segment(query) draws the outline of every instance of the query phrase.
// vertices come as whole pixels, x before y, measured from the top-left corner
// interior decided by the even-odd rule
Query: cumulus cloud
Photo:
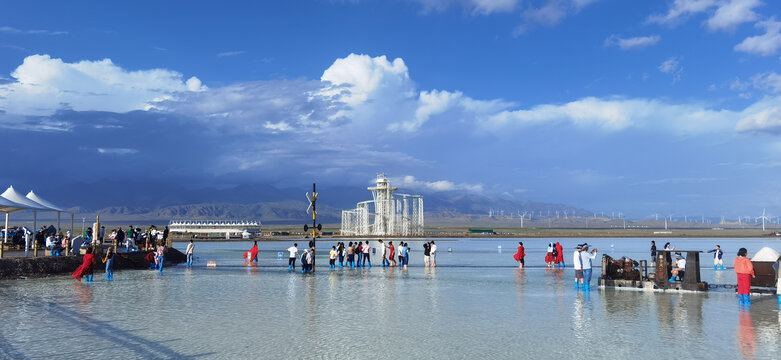
[[[756,27],[765,29],[765,34],[746,38],[739,44],[734,47],[735,50],[754,54],[762,56],[769,56],[775,54],[781,46],[781,22],[777,21],[773,18],[756,23]]]
[[[705,24],[710,30],[733,30],[740,24],[757,20],[760,16],[753,10],[763,4],[758,0],[675,0],[665,14],[659,14],[651,15],[648,19],[649,22],[671,25],[675,25],[696,14],[703,13],[711,14]]]
[[[71,63],[45,55],[33,55],[25,58],[22,64],[11,73],[13,81],[0,85],[0,109],[8,114],[37,115],[50,115],[61,109],[86,110],[121,112],[153,108],[155,103],[174,97],[176,93],[184,92],[201,91],[206,89],[195,76],[186,81],[180,73],[163,69],[128,71],[121,68],[108,59],[96,61],[83,61]]]
[[[478,193],[483,192],[483,185],[479,184],[461,183],[457,183],[447,180],[427,181],[417,180],[414,176],[408,175],[407,176],[396,178],[391,177],[390,180],[392,184],[398,184],[399,187],[404,187],[414,189],[419,189],[431,191],[453,191],[457,190]]]
[[[606,39],[603,45],[607,47],[612,46],[618,46],[621,50],[638,49],[648,47],[657,44],[661,39],[661,37],[657,35],[635,37],[627,38],[623,38],[617,35],[612,35]]]
[[[753,9],[763,4],[758,0],[732,0],[723,3],[718,7],[713,16],[707,20],[707,25],[710,30],[733,30],[740,24],[757,20],[759,16]]]
[[[754,75],[751,79],[751,84],[756,88],[775,93],[781,93],[781,74],[774,72],[767,72]]]

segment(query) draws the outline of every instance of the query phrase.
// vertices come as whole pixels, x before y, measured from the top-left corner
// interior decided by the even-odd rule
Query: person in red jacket
[[[243,256],[246,261],[250,262],[257,262],[258,260],[257,258],[259,250],[258,248],[257,241],[255,241],[253,247],[247,252],[245,252]]]
[[[95,256],[93,254],[93,247],[88,247],[85,254],[83,258],[83,262],[72,274],[72,278],[76,279],[80,282],[82,277],[86,277],[86,282],[92,282],[93,276],[93,266],[96,262]]]
[[[519,242],[519,246],[518,247],[517,252],[514,256],[514,259],[519,262],[519,268],[523,268],[525,264],[524,260],[525,256],[525,250],[522,242]]]
[[[557,250],[556,265],[558,267],[565,267],[563,255],[563,248],[562,246],[558,241],[555,245],[555,249]]]
[[[747,249],[743,248],[740,248],[734,263],[734,269],[737,275],[738,286],[737,291],[740,304],[750,305],[751,303],[749,298],[751,277],[755,277],[753,265],[747,257]]]
[[[390,266],[393,267],[397,266],[397,263],[395,259],[395,248],[393,245],[392,241],[390,241],[389,244],[389,254]]]

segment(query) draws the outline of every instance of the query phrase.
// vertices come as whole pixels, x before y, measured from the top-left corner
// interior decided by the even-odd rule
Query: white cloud
[[[69,33],[66,31],[62,31],[40,30],[22,30],[17,28],[6,26],[0,26],[0,33],[12,34],[33,35],[62,35]]]
[[[756,27],[765,29],[765,34],[746,38],[739,44],[734,47],[735,50],[754,54],[762,56],[770,56],[777,52],[780,47],[781,49],[781,22],[776,21],[772,18],[765,21],[761,21],[756,24]]]
[[[671,25],[674,25],[683,21],[690,16],[701,13],[708,13],[711,15],[705,23],[710,30],[725,30],[732,31],[739,25],[743,23],[754,21],[760,17],[753,9],[762,5],[761,0],[675,0],[671,5],[666,14],[659,14],[653,15],[648,18],[649,22]]]
[[[668,10],[667,14],[661,15],[651,15],[648,20],[652,22],[664,24],[669,24],[677,22],[681,20],[681,18],[705,11],[713,7],[717,4],[717,0],[675,0]]]
[[[775,134],[781,134],[781,97],[775,97],[773,98],[766,98],[759,102],[752,105],[745,110],[742,117],[737,123],[735,129],[740,132],[768,133]]]
[[[666,60],[661,64],[660,64],[658,68],[660,72],[671,74],[669,73],[673,73],[677,71],[681,68],[680,65],[679,61],[675,58],[671,58],[667,60]]]
[[[163,69],[128,71],[121,68],[108,59],[96,61],[83,61],[71,63],[45,55],[33,55],[25,58],[22,64],[11,73],[14,81],[0,85],[0,110],[10,114],[33,115],[49,115],[61,109],[125,112],[152,108],[156,102],[169,99],[179,92],[200,91],[206,89],[195,76],[184,82],[181,73]]]
[[[589,97],[563,104],[552,104],[538,105],[528,109],[503,111],[480,122],[483,127],[499,132],[526,126],[546,124],[570,124],[583,128],[595,128],[611,131],[617,131],[629,128],[641,128],[679,133],[705,133],[731,131],[739,115],[731,110],[711,109],[695,104],[673,104],[651,99],[604,99]]]
[[[763,4],[758,0],[732,0],[723,3],[719,6],[712,17],[707,20],[707,25],[710,30],[727,30],[732,31],[740,24],[757,20],[759,16],[753,9]]]
[[[657,44],[661,39],[661,37],[657,35],[635,37],[627,38],[623,38],[616,35],[612,35],[606,39],[603,46],[618,46],[621,50],[638,49],[648,47]]]
[[[514,10],[518,6],[519,0],[415,0],[422,4],[425,12],[434,11],[443,11],[452,6],[456,5],[460,5],[475,15],[489,15],[493,13],[510,12]]]
[[[781,93],[781,74],[774,72],[768,72],[755,75],[751,78],[751,82],[754,87],[776,93]]]
[[[390,178],[391,184],[396,184],[400,188],[406,187],[414,189],[421,189],[431,191],[452,191],[459,190],[477,193],[483,192],[483,185],[479,184],[461,183],[455,183],[449,180],[427,181],[417,180],[414,176],[408,175],[400,178]]]
[[[137,149],[127,148],[97,148],[97,152],[100,154],[115,155],[128,155],[135,154],[139,152]]]
[[[332,96],[349,105],[354,106],[367,101],[372,93],[382,88],[405,91],[413,86],[409,79],[407,67],[401,58],[397,58],[390,62],[385,56],[371,57],[367,55],[351,54],[344,58],[337,59],[321,76],[321,81],[327,82],[334,85],[321,91],[321,95]]]
[[[216,55],[218,57],[230,57],[240,55],[245,53],[245,51],[230,51],[226,52],[221,52]]]
[[[553,26],[559,24],[567,17],[576,14],[587,6],[596,2],[596,0],[545,0],[537,2],[533,2],[522,11],[521,16],[523,20],[522,24],[515,28],[514,35],[520,35],[532,28],[538,26]]]

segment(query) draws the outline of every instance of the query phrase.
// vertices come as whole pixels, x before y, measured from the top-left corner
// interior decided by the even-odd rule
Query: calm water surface
[[[241,256],[252,243],[196,243],[196,265],[191,270],[181,265],[166,269],[162,275],[151,271],[117,271],[111,283],[97,277],[93,284],[78,283],[66,275],[39,280],[0,281],[0,358],[16,359],[35,358],[174,358],[419,358],[712,358],[781,358],[781,314],[774,296],[756,297],[750,311],[740,311],[733,290],[718,290],[700,294],[667,294],[594,290],[588,295],[573,289],[573,269],[554,270],[544,268],[544,252],[549,239],[525,239],[528,268],[518,271],[512,258],[518,240],[438,240],[438,269],[423,268],[421,242],[412,241],[411,267],[407,270],[385,268],[328,270],[326,257],[320,258],[316,276],[287,272],[286,252],[280,260],[276,255],[291,243],[262,243],[259,266],[245,266]],[[575,244],[587,241],[604,253],[648,260],[649,239],[560,239],[566,250],[565,261],[569,261]],[[751,255],[764,245],[781,250],[781,243],[772,239],[672,239],[678,249],[710,249],[718,242],[725,251],[725,264],[731,265],[738,247],[746,247]],[[733,271],[713,272],[710,255],[702,255],[702,278],[711,283],[736,284]],[[218,268],[205,268],[205,260],[217,260]],[[319,247],[332,246],[332,241],[322,241]],[[184,242],[174,245],[183,250]]]

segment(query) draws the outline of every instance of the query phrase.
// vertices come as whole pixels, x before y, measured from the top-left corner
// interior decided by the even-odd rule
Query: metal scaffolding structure
[[[171,220],[169,224],[169,230],[172,232],[185,234],[190,233],[196,233],[207,234],[211,233],[230,234],[236,234],[240,235],[246,232],[251,233],[259,233],[261,230],[261,223],[258,221],[241,221],[219,220]]]
[[[373,200],[359,202],[355,209],[342,211],[341,235],[374,235],[383,236],[392,235],[411,236],[422,235],[424,226],[423,197],[419,195],[395,194],[397,187],[392,187],[389,180],[385,174],[378,174],[376,181],[376,185],[367,189],[372,192]],[[374,211],[370,212],[372,206]]]

